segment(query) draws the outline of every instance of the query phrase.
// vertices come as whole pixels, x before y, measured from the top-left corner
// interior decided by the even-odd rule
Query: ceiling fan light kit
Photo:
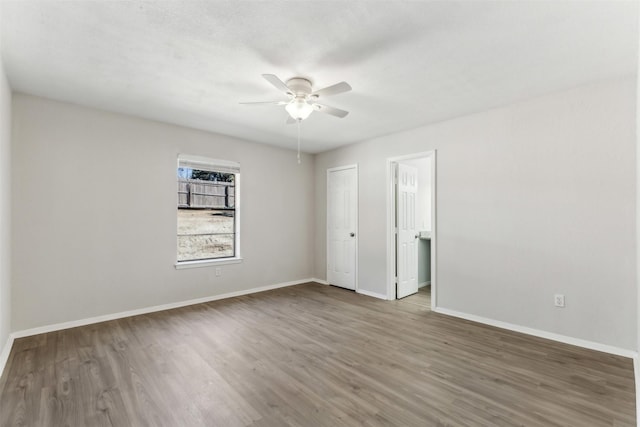
[[[316,101],[322,97],[334,95],[350,91],[352,88],[347,82],[341,82],[333,85],[313,92],[312,84],[310,80],[300,77],[295,77],[290,79],[285,83],[275,75],[271,74],[263,74],[262,76],[277,89],[283,92],[289,97],[288,101],[245,102],[240,104],[263,105],[276,105],[280,106],[284,105],[286,110],[290,117],[286,124],[298,122],[298,163],[300,163],[300,130],[299,126],[301,121],[307,119],[313,111],[319,111],[342,119],[348,115],[348,111],[343,110],[317,103]]]
[[[296,97],[288,103],[285,107],[285,109],[293,119],[298,120],[303,120],[307,118],[315,108],[310,104],[302,97]]]

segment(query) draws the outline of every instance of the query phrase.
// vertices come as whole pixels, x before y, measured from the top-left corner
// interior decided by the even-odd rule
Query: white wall
[[[436,212],[438,225],[437,272],[438,307],[630,350],[636,350],[636,308],[635,265],[635,112],[636,82],[634,77],[595,84],[505,107],[380,138],[316,155],[316,277],[324,278],[326,261],[325,216],[325,168],[355,163],[359,164],[359,288],[380,294],[386,294],[386,158],[437,149]],[[566,294],[566,309],[553,307],[554,293]]]
[[[14,127],[13,150],[13,329],[18,330],[247,289],[311,277],[313,268],[314,197],[313,190],[314,165],[312,156],[304,155],[301,166],[297,164],[295,152],[208,133],[15,93],[13,101]],[[176,270],[176,156],[183,153],[236,161],[241,164],[241,242],[243,263],[222,266],[222,277],[215,277],[213,267]]]
[[[636,81],[636,170],[636,257],[635,261],[636,267],[636,320],[630,319],[636,330],[636,352],[640,353],[640,227],[638,226],[640,217],[640,172],[640,134],[640,40],[640,35],[639,33],[638,53],[637,57],[638,63]],[[640,376],[638,360],[638,354],[634,359],[635,386],[636,392],[636,420],[640,424]],[[638,23],[640,28],[640,9],[638,9]]]
[[[11,205],[11,102],[12,94],[0,59],[0,353],[7,342],[11,327]],[[0,361],[0,368],[3,362]]]

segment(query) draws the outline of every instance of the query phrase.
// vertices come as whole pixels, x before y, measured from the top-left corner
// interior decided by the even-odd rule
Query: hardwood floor
[[[417,293],[404,298],[399,301],[403,301],[401,302],[417,305],[430,310],[431,308],[431,286],[430,285],[419,288]]]
[[[635,402],[632,360],[604,354],[440,315],[409,301],[382,301],[333,287],[310,283],[256,294],[34,336],[16,340],[0,384],[0,425],[5,426],[303,426],[635,426]]]

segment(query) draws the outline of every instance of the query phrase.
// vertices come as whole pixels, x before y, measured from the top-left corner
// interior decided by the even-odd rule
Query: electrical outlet
[[[561,308],[565,307],[565,296],[561,294],[555,294],[554,297],[554,305],[557,307],[561,307]]]
[[[215,269],[215,276],[217,277],[221,276],[221,269],[222,268],[218,267],[216,268]]]

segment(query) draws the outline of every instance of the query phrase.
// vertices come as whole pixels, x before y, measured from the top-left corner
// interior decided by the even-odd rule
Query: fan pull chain
[[[298,132],[297,151],[297,161],[299,165],[301,163],[300,156],[300,129],[301,121],[299,118],[297,121]]]

